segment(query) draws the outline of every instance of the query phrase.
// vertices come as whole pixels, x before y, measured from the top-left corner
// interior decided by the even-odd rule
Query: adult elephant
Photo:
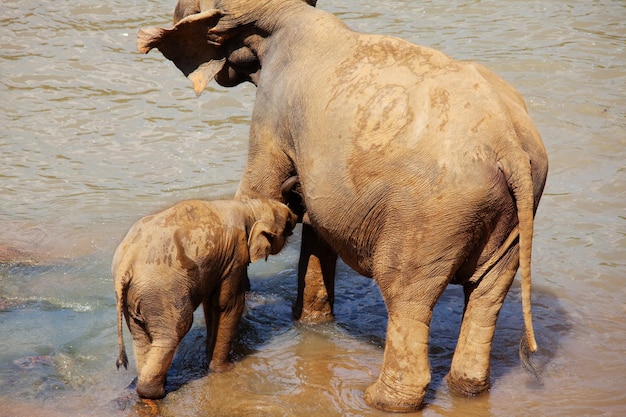
[[[433,307],[449,282],[464,285],[465,309],[459,339],[447,379],[450,388],[471,395],[485,391],[490,385],[489,357],[497,316],[516,272],[521,264],[525,337],[531,352],[537,349],[532,326],[530,296],[533,219],[547,176],[547,156],[541,138],[529,117],[523,100],[515,89],[481,65],[453,60],[440,52],[391,37],[353,32],[339,19],[300,0],[218,1],[184,1],[178,5],[173,29],[146,28],[139,31],[138,48],[145,53],[156,47],[189,77],[198,95],[213,77],[224,86],[252,80],[258,87],[251,125],[247,165],[236,196],[281,198],[280,185],[297,173],[309,222],[303,233],[299,303],[303,314],[328,313],[332,306],[335,253],[359,273],[374,278],[379,286],[389,314],[385,351],[380,378],[364,393],[367,401],[378,408],[395,411],[415,410],[421,406],[430,380],[427,346]]]

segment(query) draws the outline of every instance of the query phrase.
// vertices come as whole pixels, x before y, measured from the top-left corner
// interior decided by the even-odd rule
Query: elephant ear
[[[148,53],[151,49],[156,48],[168,59],[172,61],[192,82],[195,93],[199,96],[207,85],[222,68],[225,62],[225,57],[220,38],[211,35],[210,30],[215,27],[223,15],[221,11],[214,9],[187,16],[181,20],[171,29],[153,27],[143,28],[139,31],[137,39],[137,47],[140,53]]]
[[[250,262],[255,262],[262,259],[268,260],[266,259],[271,253],[271,245],[270,238],[276,235],[270,230],[267,224],[259,220],[254,223],[249,233],[248,242],[248,246],[250,257]]]

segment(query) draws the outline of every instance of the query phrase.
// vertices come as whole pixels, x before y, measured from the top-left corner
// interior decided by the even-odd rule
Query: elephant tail
[[[116,364],[118,370],[122,365],[126,370],[128,366],[128,360],[123,339],[123,323],[124,315],[128,308],[127,301],[128,288],[131,279],[131,275],[129,271],[127,271],[122,275],[115,275],[115,282],[117,314],[118,336],[119,355]]]
[[[506,179],[509,187],[515,199],[518,219],[519,239],[519,260],[521,272],[521,282],[522,304],[525,333],[522,343],[526,343],[529,353],[535,353],[538,348],[536,343],[532,321],[531,302],[531,261],[534,220],[534,188],[531,170],[531,164],[529,155],[518,147],[518,151],[507,154],[512,159],[503,158],[498,164]]]

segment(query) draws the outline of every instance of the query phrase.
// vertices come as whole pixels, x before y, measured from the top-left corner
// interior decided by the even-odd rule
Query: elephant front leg
[[[211,303],[214,305],[204,305],[206,323],[207,325],[207,358],[209,361],[209,369],[214,372],[225,372],[231,370],[234,366],[229,360],[229,355],[233,341],[236,335],[241,317],[243,313],[245,302],[245,291],[240,291],[235,295],[231,295],[226,292],[222,291],[222,297],[227,296],[228,300],[222,299],[220,303]]]
[[[324,323],[333,319],[334,285],[337,255],[325,240],[321,238],[308,221],[308,216],[305,215],[302,228],[302,239],[300,257],[298,268],[298,290],[297,299],[293,307],[293,314],[295,319],[307,323]]]
[[[323,323],[333,319],[334,283],[337,255],[327,243],[317,233],[311,225],[307,213],[303,217],[302,239],[300,257],[298,268],[298,295],[293,307],[294,319],[308,323]],[[293,163],[293,158],[275,144],[284,143],[284,139],[276,139],[273,125],[266,126],[263,122],[252,123],[247,165],[235,196],[238,200],[263,197],[268,198],[281,199],[286,203],[290,202],[284,195],[291,190],[289,184],[294,185],[290,179],[297,175],[297,168]],[[300,195],[295,201],[302,200]]]

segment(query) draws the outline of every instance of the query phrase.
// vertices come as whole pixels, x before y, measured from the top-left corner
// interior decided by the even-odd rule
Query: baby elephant
[[[206,349],[210,370],[219,372],[230,369],[228,354],[244,308],[244,297],[249,285],[247,274],[248,264],[278,253],[296,224],[297,218],[286,205],[274,200],[259,199],[242,201],[183,201],[164,211],[141,219],[132,227],[115,252],[112,268],[117,302],[119,354],[116,367],[128,365],[122,334],[122,313],[133,337],[138,373],[137,392],[140,397],[155,399],[165,397],[165,378],[178,344],[191,327],[195,310],[202,302],[207,328]]]

